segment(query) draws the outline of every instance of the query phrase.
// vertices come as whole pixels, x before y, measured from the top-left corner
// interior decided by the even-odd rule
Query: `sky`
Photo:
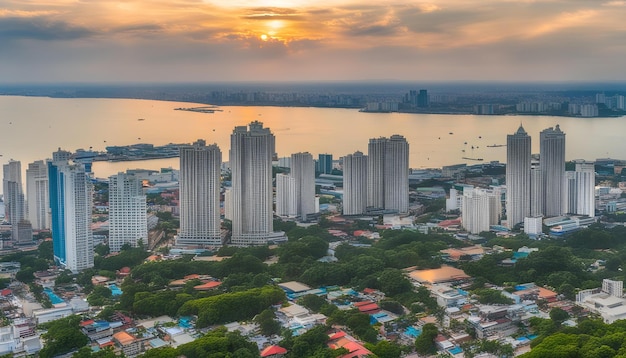
[[[626,80],[626,1],[602,0],[531,0],[353,1],[271,0],[249,1],[155,0],[149,1],[117,0],[0,0],[0,81],[7,83],[279,81],[396,80],[425,81],[605,81]]]

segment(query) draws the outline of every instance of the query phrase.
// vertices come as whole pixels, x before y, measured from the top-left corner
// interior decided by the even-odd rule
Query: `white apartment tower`
[[[554,217],[564,214],[563,208],[565,177],[565,133],[563,133],[558,125],[554,128],[550,127],[540,132],[540,165],[542,176],[543,206],[543,215],[547,217]]]
[[[530,214],[530,176],[531,154],[531,139],[521,125],[516,133],[511,135],[507,135],[507,154],[506,177],[507,194],[506,201],[507,224],[509,228],[513,228],[517,224],[523,222],[524,218]]]
[[[21,163],[20,161],[10,160],[8,163],[3,165],[3,188],[5,207],[5,218],[11,225],[16,227],[19,222],[25,219],[25,209],[24,196],[22,184]]]
[[[236,246],[265,245],[273,235],[273,204],[272,161],[275,150],[275,137],[268,128],[264,128],[261,122],[255,121],[250,123],[248,127],[244,126],[236,126],[231,136],[231,145],[229,158],[232,174],[232,201],[233,215],[231,243]]]
[[[47,165],[42,159],[29,164],[26,173],[27,210],[27,217],[31,223],[34,230],[50,229],[48,210],[49,206],[49,191]]]
[[[343,215],[360,215],[365,213],[367,207],[368,189],[367,185],[368,171],[368,157],[364,156],[362,152],[358,151],[343,157]]]
[[[464,228],[469,232],[473,234],[477,234],[484,231],[489,231],[490,227],[490,200],[486,191],[478,189],[463,190],[462,213],[462,223]]]
[[[405,138],[400,135],[393,135],[389,138],[382,137],[370,139],[368,147],[368,206],[403,213],[408,212],[409,192],[408,178],[409,172],[409,146]]]
[[[290,175],[278,173],[276,176],[276,215],[283,217],[296,217],[298,204],[297,200],[296,183],[295,178]]]
[[[66,160],[48,162],[51,221],[54,255],[57,263],[74,272],[93,267],[94,263],[93,238],[91,228],[92,194],[92,186],[91,181],[82,164],[69,165]]]
[[[175,243],[182,245],[217,246],[222,246],[220,219],[220,182],[222,155],[219,147],[215,144],[207,146],[205,140],[199,140],[190,145],[180,147],[180,231]]]
[[[531,182],[530,189],[531,187],[530,204],[530,216],[535,217],[539,216],[543,216],[544,191],[543,190],[544,187],[543,182],[542,170],[537,162],[532,162],[531,167],[530,178]]]
[[[307,152],[302,153],[296,153],[291,155],[290,172],[290,176],[294,178],[295,182],[295,192],[297,203],[296,215],[302,218],[303,222],[307,220],[307,215],[316,213],[315,202],[315,163],[311,154]]]
[[[623,281],[620,281],[608,279],[603,279],[602,284],[602,291],[612,296],[617,297],[622,297],[623,295]]]
[[[111,252],[119,252],[124,244],[128,244],[133,247],[137,247],[140,239],[146,245],[148,244],[147,213],[146,195],[143,194],[141,180],[131,175],[123,173],[119,173],[109,177],[109,246]]]
[[[591,217],[595,217],[595,167],[594,162],[578,161],[575,166],[576,176],[577,206],[576,213],[580,215],[586,215]]]

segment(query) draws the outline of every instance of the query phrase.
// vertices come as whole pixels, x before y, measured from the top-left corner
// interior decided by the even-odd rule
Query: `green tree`
[[[266,336],[269,336],[280,333],[281,325],[277,320],[273,310],[267,309],[258,314],[255,318],[255,322],[259,324],[259,327],[262,334]]]
[[[415,341],[415,345],[416,351],[420,354],[424,355],[435,354],[436,348],[434,340],[438,334],[438,330],[436,326],[431,323],[427,323],[422,328],[422,333],[417,337]]]

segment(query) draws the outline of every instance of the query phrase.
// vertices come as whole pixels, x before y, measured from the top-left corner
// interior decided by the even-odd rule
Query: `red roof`
[[[130,273],[131,270],[130,267],[124,267],[120,269],[119,272],[122,273]]]
[[[0,295],[4,296],[8,296],[12,294],[12,291],[9,289],[4,289],[0,291]]]
[[[335,340],[343,337],[347,335],[346,334],[344,331],[339,331],[334,333],[328,338],[331,340]]]
[[[210,281],[201,285],[195,286],[194,287],[195,290],[209,290],[217,287],[221,285],[221,282],[214,281]]]
[[[376,304],[375,303],[371,303],[371,304],[358,307],[359,311],[363,313],[368,312],[379,311],[380,309],[380,307]]]
[[[266,357],[274,355],[284,354],[288,353],[286,349],[277,345],[273,345],[267,347],[261,351],[260,356],[262,357]]]
[[[376,291],[378,290],[370,288],[366,288],[362,291],[367,294],[378,292]]]
[[[88,326],[96,322],[93,320],[88,320],[80,322],[80,326],[83,327]]]
[[[362,302],[357,302],[353,303],[353,306],[358,307],[371,304],[375,303],[372,301],[360,301]]]

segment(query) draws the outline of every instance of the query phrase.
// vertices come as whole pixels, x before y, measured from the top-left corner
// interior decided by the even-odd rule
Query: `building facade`
[[[275,210],[277,216],[295,218],[297,215],[297,207],[296,180],[291,175],[279,173],[276,176],[276,197]]]
[[[297,203],[296,215],[304,221],[307,221],[307,216],[316,212],[315,203],[315,164],[312,155],[309,153],[306,152],[302,153],[296,153],[291,155],[291,168],[290,175],[294,178],[295,184],[295,192]]]
[[[367,185],[368,161],[368,157],[364,156],[362,152],[357,151],[353,154],[349,154],[343,158],[343,215],[360,215],[365,213],[367,207],[368,189]]]
[[[147,210],[146,195],[143,194],[141,180],[131,175],[123,173],[119,173],[109,177],[109,246],[111,252],[119,252],[121,248],[124,244],[128,244],[136,248],[141,241],[144,245],[148,245]]]
[[[180,147],[180,231],[175,243],[182,245],[222,246],[220,218],[220,185],[222,154],[218,146],[214,144],[207,146],[205,140],[199,140],[188,146]]]
[[[92,193],[92,186],[91,181],[83,166],[79,164],[70,165],[67,161],[54,161],[48,162],[50,205],[54,258],[57,263],[74,272],[93,267],[94,263],[93,238],[91,227]]]
[[[5,218],[12,226],[17,226],[17,224],[25,218],[25,209],[24,196],[22,182],[21,161],[10,160],[8,163],[3,165],[3,188],[5,207]],[[13,241],[17,241],[15,237]]]
[[[264,128],[261,122],[255,121],[246,126],[236,126],[231,136],[231,145],[229,159],[232,175],[232,204],[233,214],[231,244],[238,246],[263,245],[273,236],[273,204],[272,161],[275,150],[275,137],[268,128]]]
[[[540,166],[542,174],[543,210],[543,215],[547,217],[552,217],[559,216],[564,214],[563,205],[564,200],[565,170],[565,133],[563,133],[558,124],[555,128],[550,127],[540,132]]]
[[[27,212],[27,217],[31,223],[34,230],[50,229],[48,210],[49,206],[49,193],[47,165],[42,159],[29,164],[26,173]]]
[[[409,194],[408,196],[409,186],[408,182],[409,166],[409,146],[405,138],[400,135],[393,135],[389,138],[382,137],[370,139],[368,147],[368,175],[367,179],[368,193],[368,207],[403,213],[408,212]]]
[[[507,194],[506,199],[507,226],[512,229],[515,225],[523,222],[524,218],[530,214],[530,176],[531,154],[531,139],[521,125],[516,133],[511,135],[507,135],[507,154],[506,177]]]

